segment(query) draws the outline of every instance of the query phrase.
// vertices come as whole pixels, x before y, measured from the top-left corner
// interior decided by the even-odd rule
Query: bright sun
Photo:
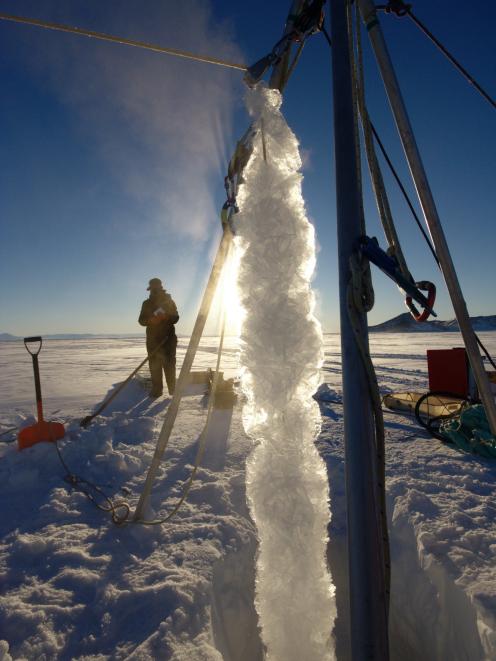
[[[226,319],[226,325],[225,334],[228,336],[239,336],[244,315],[244,313],[239,301],[239,297],[237,287],[237,278],[241,255],[239,250],[233,247],[224,268],[215,297],[213,301],[211,319],[219,319],[218,331],[220,335],[220,328],[223,310],[225,311]]]

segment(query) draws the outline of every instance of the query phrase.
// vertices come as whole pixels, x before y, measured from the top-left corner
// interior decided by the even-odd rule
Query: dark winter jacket
[[[169,293],[162,289],[152,291],[148,299],[143,302],[138,321],[140,325],[146,326],[147,350],[151,351],[155,348],[162,342],[166,340],[165,344],[174,343],[175,345],[176,339],[174,325],[179,319],[179,317],[176,305]]]

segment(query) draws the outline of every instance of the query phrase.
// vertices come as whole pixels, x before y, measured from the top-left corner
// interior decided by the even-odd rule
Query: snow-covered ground
[[[264,657],[253,604],[256,533],[248,514],[245,497],[245,460],[253,445],[241,426],[241,405],[233,409],[216,409],[208,436],[206,455],[187,502],[171,522],[161,526],[132,525],[117,527],[81,493],[71,490],[53,444],[40,444],[19,454],[14,443],[0,442],[0,573],[0,659],[147,659],[255,661]],[[430,438],[409,417],[386,412],[389,508],[393,565],[391,620],[392,659],[496,659],[496,580],[493,569],[496,547],[495,504],[496,466],[488,460],[462,454]],[[136,505],[169,399],[149,400],[141,379],[135,380],[87,430],[81,429],[78,422],[144,358],[144,341],[133,339],[46,341],[39,358],[46,418],[66,422],[67,434],[59,448],[70,470],[100,487],[112,498]],[[336,646],[339,660],[348,658],[346,543],[339,335],[327,335],[320,402],[323,424],[317,447],[327,464],[331,492],[332,516],[328,556],[337,590]],[[427,390],[426,348],[461,346],[457,333],[435,334],[372,334],[371,349],[382,391]],[[203,386],[192,386],[184,399],[151,503],[157,516],[174,506],[189,475],[207,410]],[[21,342],[0,343],[0,432],[34,421],[35,407],[31,361]],[[215,366],[216,338],[204,338],[195,366],[197,370]],[[227,377],[237,374],[236,340],[227,341],[223,367]],[[481,335],[491,352],[496,354],[496,332]],[[184,354],[186,340],[181,339],[177,362]],[[0,439],[7,442],[14,436],[5,433]]]

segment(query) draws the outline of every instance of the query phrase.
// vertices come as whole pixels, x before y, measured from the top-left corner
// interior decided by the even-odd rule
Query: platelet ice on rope
[[[297,140],[280,111],[281,93],[260,83],[247,92],[247,106],[256,124],[264,127],[265,149],[262,140],[256,140],[238,192],[239,213],[235,221],[235,242],[241,253],[238,286],[241,305],[245,312],[241,341],[242,388],[247,400],[242,412],[245,431],[254,441],[254,449],[247,463],[247,496],[259,539],[256,587],[256,604],[268,657],[288,661],[329,661],[334,658],[331,633],[335,612],[334,587],[325,560],[329,517],[329,490],[326,469],[313,442],[320,424],[320,410],[312,397],[319,383],[323,341],[320,326],[314,315],[314,295],[310,286],[315,263],[315,231],[306,216],[301,189],[301,161]]]

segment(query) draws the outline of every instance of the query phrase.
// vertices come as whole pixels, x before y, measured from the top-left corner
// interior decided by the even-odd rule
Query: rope
[[[490,103],[492,107],[496,109],[496,101],[482,87],[474,78],[462,65],[432,33],[411,11],[411,5],[403,3],[402,0],[395,0],[386,5],[381,5],[376,7],[376,9],[383,10],[387,13],[393,13],[400,17],[407,15],[414,23],[435,45],[466,80],[470,84],[475,88],[484,99]]]
[[[117,525],[122,525],[126,523],[130,513],[130,507],[125,501],[113,502],[111,498],[98,486],[88,480],[77,475],[70,470],[61,453],[58,441],[55,441],[54,444],[60,461],[66,473],[64,480],[75,489],[85,494],[90,501],[101,511],[111,513],[112,521]],[[107,506],[100,504],[92,493],[92,490],[107,502]],[[124,509],[124,514],[119,515],[118,511]]]
[[[247,67],[244,65],[204,55],[199,55],[186,51],[163,47],[158,45],[140,41],[128,39],[107,34],[70,26],[48,22],[35,19],[0,13],[0,20],[4,20],[19,23],[35,26],[56,31],[64,32],[97,39],[99,40],[131,46],[163,54],[166,54],[199,62],[217,65],[242,71],[246,71]]]

